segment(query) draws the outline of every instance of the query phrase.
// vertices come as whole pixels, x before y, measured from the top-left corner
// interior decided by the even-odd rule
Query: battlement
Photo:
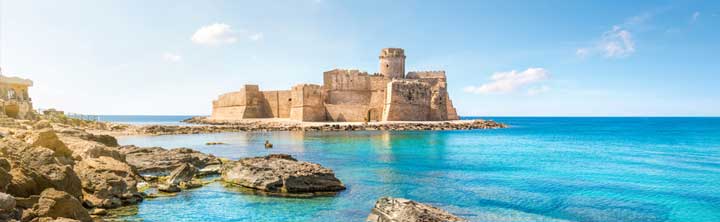
[[[446,79],[446,75],[444,70],[435,70],[431,71],[412,71],[407,73],[406,78],[411,79],[422,79],[433,78]]]
[[[379,58],[396,57],[406,58],[406,56],[404,54],[404,50],[401,48],[385,48],[381,50],[381,52]]]

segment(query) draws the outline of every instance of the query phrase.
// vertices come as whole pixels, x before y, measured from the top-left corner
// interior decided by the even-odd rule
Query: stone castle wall
[[[432,94],[430,85],[424,82],[404,80],[394,80],[387,85],[387,97],[382,119],[388,121],[429,121],[430,103]]]
[[[405,57],[403,49],[389,48],[380,52],[380,74],[369,74],[360,70],[334,69],[323,73],[323,85],[301,84],[293,86],[291,90],[267,91],[260,91],[258,85],[247,85],[239,91],[221,95],[213,104],[213,113],[210,119],[225,120],[260,118],[288,118],[301,121],[321,121],[350,122],[377,121],[438,121],[459,119],[447,92],[447,79],[444,71],[425,71],[404,73]]]

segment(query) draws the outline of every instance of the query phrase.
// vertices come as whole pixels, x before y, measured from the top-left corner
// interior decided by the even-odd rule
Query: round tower
[[[385,48],[382,49],[379,57],[380,61],[380,74],[381,74],[390,78],[404,78],[405,74],[405,59],[404,50],[400,48]]]

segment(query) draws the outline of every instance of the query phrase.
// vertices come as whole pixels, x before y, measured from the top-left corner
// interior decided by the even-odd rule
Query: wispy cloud
[[[545,93],[549,91],[550,91],[550,87],[545,85],[542,85],[542,86],[530,88],[527,93],[528,95],[533,96]]]
[[[632,54],[636,51],[635,42],[630,31],[617,25],[612,27],[612,29],[602,34],[601,39],[589,47],[580,48],[576,50],[576,55],[579,57],[584,58],[594,54],[602,54],[608,58],[619,58],[626,57]]]
[[[170,62],[178,62],[182,60],[182,56],[181,56],[177,54],[166,52],[165,54],[164,52],[162,56],[163,60]]]
[[[223,23],[216,23],[210,25],[201,27],[192,35],[191,40],[195,43],[205,45],[209,45],[214,46],[226,44],[232,44],[238,42],[240,39],[245,38],[252,41],[257,41],[263,39],[263,33],[257,32],[252,32],[245,30],[233,30],[231,26]]]
[[[646,24],[657,15],[667,10],[661,7],[661,9],[645,12],[638,15],[627,18],[621,24],[613,25],[611,29],[602,33],[599,38],[593,41],[589,46],[577,48],[575,52],[576,56],[583,58],[589,57],[595,55],[600,55],[606,58],[622,58],[630,56],[636,52],[636,40],[632,34],[640,30],[643,30],[648,28]]]
[[[477,86],[469,86],[464,89],[465,92],[478,94],[499,93],[505,93],[512,92],[527,85],[548,79],[550,75],[549,72],[542,68],[530,68],[521,72],[513,70],[508,72],[498,72],[493,74],[491,78],[491,82]]]

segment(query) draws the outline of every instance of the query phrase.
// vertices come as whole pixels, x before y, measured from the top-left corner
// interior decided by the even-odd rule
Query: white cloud
[[[521,72],[514,71],[505,72],[498,72],[493,74],[491,78],[492,82],[477,86],[469,86],[464,89],[465,92],[478,94],[497,93],[506,93],[511,92],[526,85],[528,85],[549,78],[549,74],[544,68],[530,68]]]
[[[236,35],[229,25],[221,23],[217,23],[202,27],[195,32],[191,38],[192,42],[199,44],[210,45],[231,44],[237,42],[237,38]]]
[[[162,56],[163,60],[170,62],[178,62],[182,60],[182,56],[172,53],[166,52],[165,54],[164,52]]]
[[[691,19],[691,23],[695,23],[699,18],[700,14],[701,16],[700,12],[697,12],[697,11],[693,13]]]
[[[580,48],[576,50],[576,55],[582,58],[583,58],[587,57],[590,53],[590,49],[586,48]]]
[[[603,34],[603,37],[601,42],[601,46],[603,50],[606,57],[624,57],[629,55],[635,52],[635,43],[632,38],[632,34],[627,30],[623,29],[618,26],[614,26],[613,29]]]
[[[255,41],[261,40],[263,37],[263,33],[254,33],[256,34],[252,34],[248,36],[249,39]]]
[[[619,58],[626,57],[632,54],[636,51],[635,42],[630,31],[621,27],[616,25],[610,30],[602,34],[601,39],[592,46],[590,47],[578,48],[576,51],[576,55],[581,58],[584,58],[594,54],[602,54],[606,57],[611,58]]]
[[[253,32],[245,30],[233,30],[231,26],[223,23],[217,23],[202,27],[199,29],[192,35],[191,40],[195,43],[199,44],[215,46],[225,44],[232,44],[237,42],[242,39],[247,39],[253,41],[257,41],[263,39],[264,35],[260,32]]]
[[[535,87],[528,89],[527,95],[533,96],[537,95],[542,94],[549,91],[550,89],[551,88],[545,85],[543,85],[539,87]]]

